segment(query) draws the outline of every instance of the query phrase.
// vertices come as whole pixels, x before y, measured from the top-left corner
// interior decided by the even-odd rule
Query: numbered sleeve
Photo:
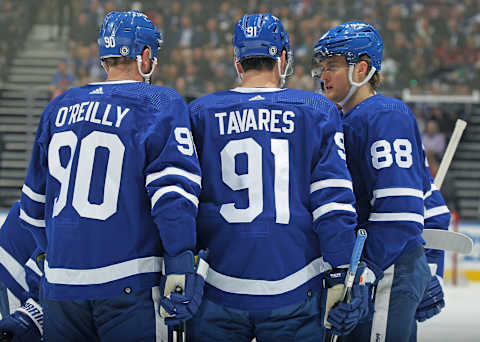
[[[316,131],[320,133],[319,137],[320,141],[316,150],[313,168],[312,181],[310,188],[311,194],[311,204],[314,228],[319,237],[322,254],[325,260],[334,267],[349,263],[355,239],[354,231],[357,217],[354,205],[354,197],[351,178],[346,165],[343,141],[343,133],[339,119],[339,115],[336,108],[332,108],[329,118],[318,123]]]
[[[48,156],[47,152],[48,140],[48,125],[47,117],[50,111],[51,102],[46,108],[43,114],[38,127],[33,147],[32,154],[26,177],[25,182],[22,188],[20,215],[22,226],[31,232],[38,246],[45,251],[47,243],[45,230],[46,226],[45,215],[46,193],[46,182],[48,174]]]
[[[369,138],[365,153],[364,159],[368,164],[368,170],[370,198],[370,209],[367,224],[368,231],[367,248],[368,257],[375,261],[385,269],[403,252],[405,246],[419,235],[423,229],[424,219],[424,190],[427,183],[424,173],[424,161],[420,135],[414,117],[408,113],[391,111],[387,113],[378,113],[370,118]]]
[[[429,180],[430,186],[424,195],[425,212],[424,221],[424,228],[429,229],[435,229],[448,230],[451,217],[450,212],[440,192],[435,185],[427,163],[426,164],[425,172],[427,175]],[[432,275],[435,274],[441,277],[444,275],[444,258],[445,252],[442,250],[426,249],[425,254],[431,270]]]
[[[196,217],[198,209],[198,198],[201,187],[201,176],[199,164],[191,133],[188,110],[184,101],[179,97],[171,102],[159,115],[149,134],[146,147],[148,159],[148,164],[145,170],[146,186],[151,203],[153,218],[159,229],[164,249],[168,255],[175,256],[186,250],[194,250],[196,243]]]

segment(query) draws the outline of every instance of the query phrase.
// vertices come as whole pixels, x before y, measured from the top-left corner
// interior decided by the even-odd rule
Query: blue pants
[[[411,340],[411,336],[414,336],[414,330],[416,326],[415,317],[415,313],[431,277],[430,271],[424,253],[423,247],[419,246],[413,249],[403,256],[398,259],[396,263],[384,271],[384,277],[379,282],[376,288],[374,301],[375,311],[372,321],[358,325],[348,336],[340,339],[343,342],[360,342],[364,341],[379,342],[412,342],[416,339]]]
[[[322,325],[324,309],[320,295],[314,295],[301,302],[266,312],[250,312],[224,307],[206,299],[203,300],[198,312],[187,324],[187,338],[189,342],[249,342],[255,337],[258,342],[322,342],[324,337],[324,329]]]
[[[158,303],[160,299],[159,286],[149,289],[129,292],[117,297],[99,300],[62,301],[43,300],[44,312],[44,341],[51,342],[67,341],[72,342],[84,342],[107,341],[118,342],[149,341],[154,342],[167,341],[167,329],[158,313]]]

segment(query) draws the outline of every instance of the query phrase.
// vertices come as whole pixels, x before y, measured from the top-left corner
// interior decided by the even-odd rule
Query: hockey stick
[[[457,232],[450,231],[437,229],[423,229],[422,237],[426,243],[425,248],[436,249],[460,253],[463,254],[470,254],[473,248],[473,242],[471,238],[464,234]]]
[[[426,242],[425,248],[440,249],[465,254],[469,254],[473,248],[473,242],[471,238],[461,233],[437,229],[425,229],[422,234],[422,237]],[[454,155],[467,124],[465,120],[458,119],[448,145],[446,149],[435,178],[434,182],[438,189],[440,190]]]
[[[350,302],[350,293],[353,286],[354,281],[357,269],[361,256],[367,235],[366,229],[359,229],[358,232],[356,241],[353,250],[351,257],[349,268],[345,279],[344,288],[341,297],[341,301]],[[336,342],[338,337],[337,335],[332,335],[329,342]]]
[[[457,119],[454,130],[451,136],[450,140],[443,156],[442,160],[438,169],[435,177],[434,182],[438,189],[440,189],[443,183],[445,177],[454,155],[461,138],[464,130],[467,124],[465,120]]]
[[[172,341],[175,342],[186,342],[186,322],[183,322],[173,327],[172,337]],[[183,289],[179,286],[178,285],[175,289],[175,293],[183,294]]]

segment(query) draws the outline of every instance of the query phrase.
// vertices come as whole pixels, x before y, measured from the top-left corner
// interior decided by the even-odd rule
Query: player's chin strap
[[[341,100],[341,101],[337,103],[342,107],[344,106],[346,102],[350,99],[359,87],[367,83],[371,78],[375,72],[376,68],[372,66],[370,71],[364,80],[360,82],[355,82],[353,81],[353,77],[354,65],[350,65],[349,68],[349,72],[348,76],[351,87],[348,93],[345,98]]]
[[[153,73],[157,64],[157,57],[153,58],[152,63],[152,67],[149,73],[146,74],[142,72],[141,68],[142,64],[142,56],[138,54],[136,58],[138,70],[140,74],[144,79],[145,82],[150,84],[150,77]]]

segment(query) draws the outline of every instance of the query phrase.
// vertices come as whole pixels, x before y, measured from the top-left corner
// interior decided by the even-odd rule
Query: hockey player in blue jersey
[[[165,322],[188,319],[194,312],[203,293],[203,278],[195,272],[193,251],[196,245],[196,214],[201,181],[199,164],[191,137],[188,107],[179,94],[172,89],[150,85],[149,80],[156,64],[162,36],[148,17],[137,11],[108,13],[99,34],[99,55],[108,75],[106,81],[71,89],[57,97],[46,106],[38,127],[30,165],[22,192],[20,216],[23,225],[32,232],[38,245],[46,252],[45,277],[41,287],[44,300],[44,335],[46,341],[156,341],[165,333],[159,311],[160,301],[182,315],[169,314]],[[183,291],[181,302],[169,296],[176,286]],[[161,279],[162,261],[166,276]]]
[[[365,247],[365,256],[383,270],[384,276],[377,285],[374,302],[375,313],[371,321],[360,325],[343,341],[416,341],[416,318],[420,321],[428,318],[439,312],[444,303],[442,290],[435,275],[443,275],[443,252],[430,250],[429,261],[438,265],[431,275],[425,256],[421,234],[424,227],[446,229],[449,221],[449,212],[439,192],[432,185],[432,181],[425,163],[425,155],[416,121],[409,108],[401,101],[378,94],[375,90],[379,83],[383,46],[382,40],[375,28],[365,22],[348,22],[331,29],[323,35],[314,47],[312,76],[318,77],[325,96],[342,106],[344,137],[340,142],[345,145],[348,166],[352,176],[353,186],[356,197],[359,226],[367,229],[368,237]]]
[[[36,245],[30,233],[20,226],[20,202],[16,202],[11,208],[5,221],[0,230],[0,311],[2,319],[0,323],[0,341],[35,342],[41,340],[43,321],[43,313],[39,301],[39,284],[42,273],[31,256],[36,257]]]
[[[282,88],[286,77],[291,73],[293,58],[287,33],[278,19],[268,13],[243,16],[235,26],[233,41],[235,66],[241,80],[241,87],[207,95],[190,103],[192,130],[202,169],[202,186],[197,223],[199,246],[208,248],[210,269],[206,280],[205,295],[197,315],[188,323],[188,334],[193,341],[250,341],[254,337],[259,341],[322,341],[324,336],[322,274],[343,277],[344,271],[335,268],[348,266],[354,243],[354,230],[356,219],[351,179],[346,167],[344,151],[339,139],[342,135],[340,119],[336,105],[321,95],[310,92]],[[330,313],[339,319],[332,329],[342,334],[367,313],[365,285],[359,286],[357,281],[352,304],[338,303]]]

